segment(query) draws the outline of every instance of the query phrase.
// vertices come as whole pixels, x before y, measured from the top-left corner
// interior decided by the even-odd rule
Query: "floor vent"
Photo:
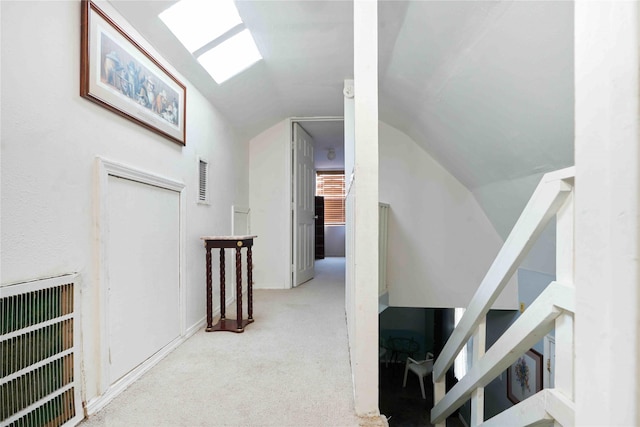
[[[0,427],[72,426],[80,422],[83,416],[79,386],[78,321],[74,304],[77,299],[77,275],[66,275],[60,277],[24,283],[0,288]]]

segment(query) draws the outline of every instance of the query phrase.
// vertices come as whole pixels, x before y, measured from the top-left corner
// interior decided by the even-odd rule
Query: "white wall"
[[[288,259],[290,259],[290,204],[288,200],[290,196],[290,141],[290,121],[287,119],[273,126],[251,140],[249,144],[250,161],[249,174],[250,185],[251,227],[252,233],[257,235],[253,250],[253,258],[254,266],[253,275],[256,289],[264,288],[285,289],[289,288],[291,282]]]
[[[407,135],[380,121],[380,180],[380,201],[390,204],[388,261],[387,270],[391,306],[418,307],[466,307],[502,245],[502,240],[471,193],[458,181]],[[505,289],[493,308],[516,309],[517,290],[514,279]]]
[[[325,257],[345,257],[345,225],[325,225],[324,229],[325,237]]]
[[[510,180],[496,182],[479,187],[472,190],[474,196],[500,236],[506,240],[544,174],[537,173],[528,176]],[[528,254],[522,262],[521,267],[526,269],[551,275],[555,275],[556,235],[555,218],[553,218],[544,230]]]
[[[2,1],[1,6],[2,46],[2,103],[1,107],[2,139],[1,285],[79,271],[82,281],[83,341],[87,399],[98,395],[99,352],[98,301],[96,258],[98,243],[95,238],[94,227],[96,156],[100,156],[182,182],[186,185],[186,278],[186,327],[196,325],[204,316],[205,252],[199,236],[231,233],[230,205],[248,205],[248,149],[246,143],[239,140],[215,108],[178,74],[173,73],[187,85],[187,146],[182,147],[79,96],[80,44],[80,1],[7,2]],[[211,206],[197,205],[198,177],[198,154],[210,160]],[[101,7],[159,59],[157,53],[120,18],[109,5],[101,3]]]

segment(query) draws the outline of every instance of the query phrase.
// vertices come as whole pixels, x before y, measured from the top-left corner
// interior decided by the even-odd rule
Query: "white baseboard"
[[[198,322],[187,328],[184,335],[175,339],[126,375],[108,388],[102,395],[95,397],[87,402],[85,406],[85,416],[88,417],[94,415],[106,406],[116,397],[147,372],[156,365],[165,357],[206,325],[206,317],[202,317]],[[226,306],[229,307],[235,302],[235,297],[226,298]],[[214,317],[220,315],[220,310],[219,308],[212,313]]]
[[[188,339],[205,326],[206,322],[206,317],[204,317],[200,319],[200,320],[190,327],[185,331],[184,340]]]
[[[93,415],[103,408],[127,388],[136,381],[176,348],[186,340],[186,337],[178,337],[164,347],[131,371],[115,383],[110,386],[103,394],[94,398],[87,402],[85,409],[85,415],[89,416]]]
[[[85,416],[89,417],[95,414],[102,409],[121,393],[157,364],[170,353],[205,326],[206,322],[206,318],[204,317],[186,330],[184,335],[175,339],[111,386],[101,395],[94,398],[87,402],[85,408]]]

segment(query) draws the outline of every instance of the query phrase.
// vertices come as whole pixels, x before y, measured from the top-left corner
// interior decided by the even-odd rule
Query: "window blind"
[[[324,204],[325,208],[324,215],[324,220],[325,224],[345,224],[345,208],[344,204],[345,192],[345,180],[343,171],[318,171],[316,177],[316,195],[324,197]]]

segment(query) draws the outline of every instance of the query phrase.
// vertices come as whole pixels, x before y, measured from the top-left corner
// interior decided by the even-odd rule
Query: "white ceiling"
[[[488,185],[541,173],[573,164],[573,3],[568,1],[379,1],[379,101],[380,119],[407,133],[472,191]],[[175,1],[140,1],[110,0],[114,6],[164,57],[220,110],[244,138],[251,138],[286,117],[343,116],[343,80],[353,77],[353,5],[351,1],[236,1],[240,15],[253,34],[264,60],[243,73],[218,86],[166,28],[157,15]],[[321,129],[314,129],[316,139],[321,137]]]

